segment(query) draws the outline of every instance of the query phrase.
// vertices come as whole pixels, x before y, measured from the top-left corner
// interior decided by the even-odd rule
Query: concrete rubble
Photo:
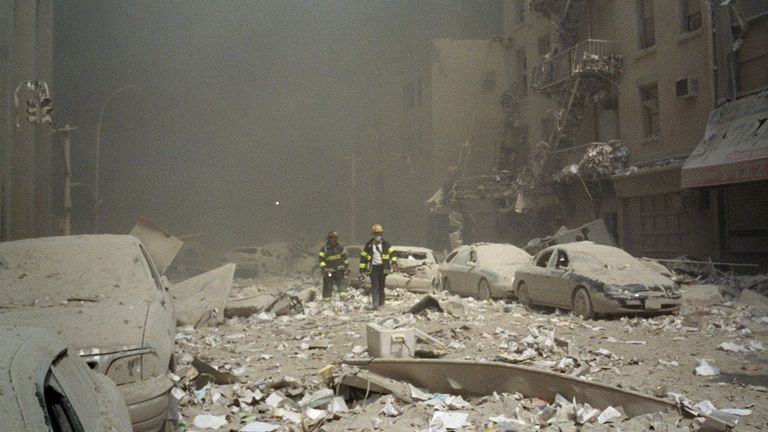
[[[695,430],[701,427],[704,414],[715,418],[717,424],[738,424],[738,430],[758,430],[768,426],[768,414],[752,408],[768,403],[768,389],[761,377],[768,354],[763,348],[768,325],[765,308],[726,301],[685,304],[679,315],[646,318],[628,317],[590,322],[558,311],[529,311],[517,304],[451,296],[444,293],[425,297],[402,290],[388,290],[386,307],[375,312],[367,309],[370,298],[354,288],[346,301],[317,302],[308,297],[299,308],[289,308],[281,315],[266,309],[287,292],[300,293],[313,288],[311,281],[278,278],[263,281],[236,280],[229,299],[256,295],[271,296],[271,301],[213,327],[180,326],[177,338],[178,378],[174,393],[188,431],[201,430],[194,422],[201,414],[226,419],[226,425],[210,430],[277,431],[321,430],[326,431],[363,430],[550,430],[557,431],[600,430]],[[594,405],[582,396],[569,397],[561,393],[544,399],[520,391],[467,394],[464,379],[446,380],[446,388],[432,389],[415,379],[399,380],[363,366],[369,357],[365,325],[375,321],[389,328],[409,328],[415,330],[418,351],[442,350],[444,360],[400,359],[405,362],[434,361],[465,361],[471,364],[498,364],[609,386],[620,391],[636,391],[684,408],[685,416],[673,411],[638,413],[625,404]],[[699,376],[693,371],[704,364],[720,368],[720,375]],[[720,409],[695,410],[696,405],[705,401]]]

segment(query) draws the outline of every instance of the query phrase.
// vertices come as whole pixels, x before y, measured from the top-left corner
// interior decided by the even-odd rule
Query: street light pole
[[[98,119],[96,130],[95,158],[94,169],[94,184],[93,188],[94,204],[94,233],[98,233],[100,220],[100,147],[103,122],[103,117],[107,108],[109,103],[118,95],[124,91],[131,88],[140,88],[136,85],[131,84],[122,87],[112,93],[105,101],[101,108]]]

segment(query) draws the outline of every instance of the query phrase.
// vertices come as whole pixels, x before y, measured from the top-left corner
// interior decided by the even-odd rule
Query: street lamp
[[[94,198],[94,233],[98,233],[100,218],[100,176],[100,146],[103,122],[103,117],[108,106],[111,101],[122,92],[131,88],[139,88],[139,85],[130,84],[122,87],[113,92],[105,101],[101,108],[98,119],[96,131],[95,157],[93,194]]]

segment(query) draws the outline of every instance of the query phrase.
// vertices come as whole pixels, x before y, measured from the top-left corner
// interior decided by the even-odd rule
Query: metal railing
[[[611,41],[587,39],[552,57],[543,59],[533,70],[533,87],[537,89],[542,90],[567,80],[580,73],[589,72],[603,72],[609,74],[614,74],[620,71],[622,60],[620,52],[620,44]]]
[[[590,146],[595,143],[588,143],[586,144],[580,145],[568,148],[560,149],[551,152],[548,156],[545,165],[545,172],[549,174],[561,171],[563,169],[571,165],[578,164],[582,159]]]

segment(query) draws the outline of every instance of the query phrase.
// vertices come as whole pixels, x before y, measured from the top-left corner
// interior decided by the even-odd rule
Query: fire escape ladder
[[[556,119],[555,127],[549,141],[552,150],[556,150],[563,144],[570,146],[573,142],[576,133],[578,129],[583,116],[586,90],[585,85],[582,79],[581,75],[577,75],[573,80],[569,81],[570,87],[564,99]]]

